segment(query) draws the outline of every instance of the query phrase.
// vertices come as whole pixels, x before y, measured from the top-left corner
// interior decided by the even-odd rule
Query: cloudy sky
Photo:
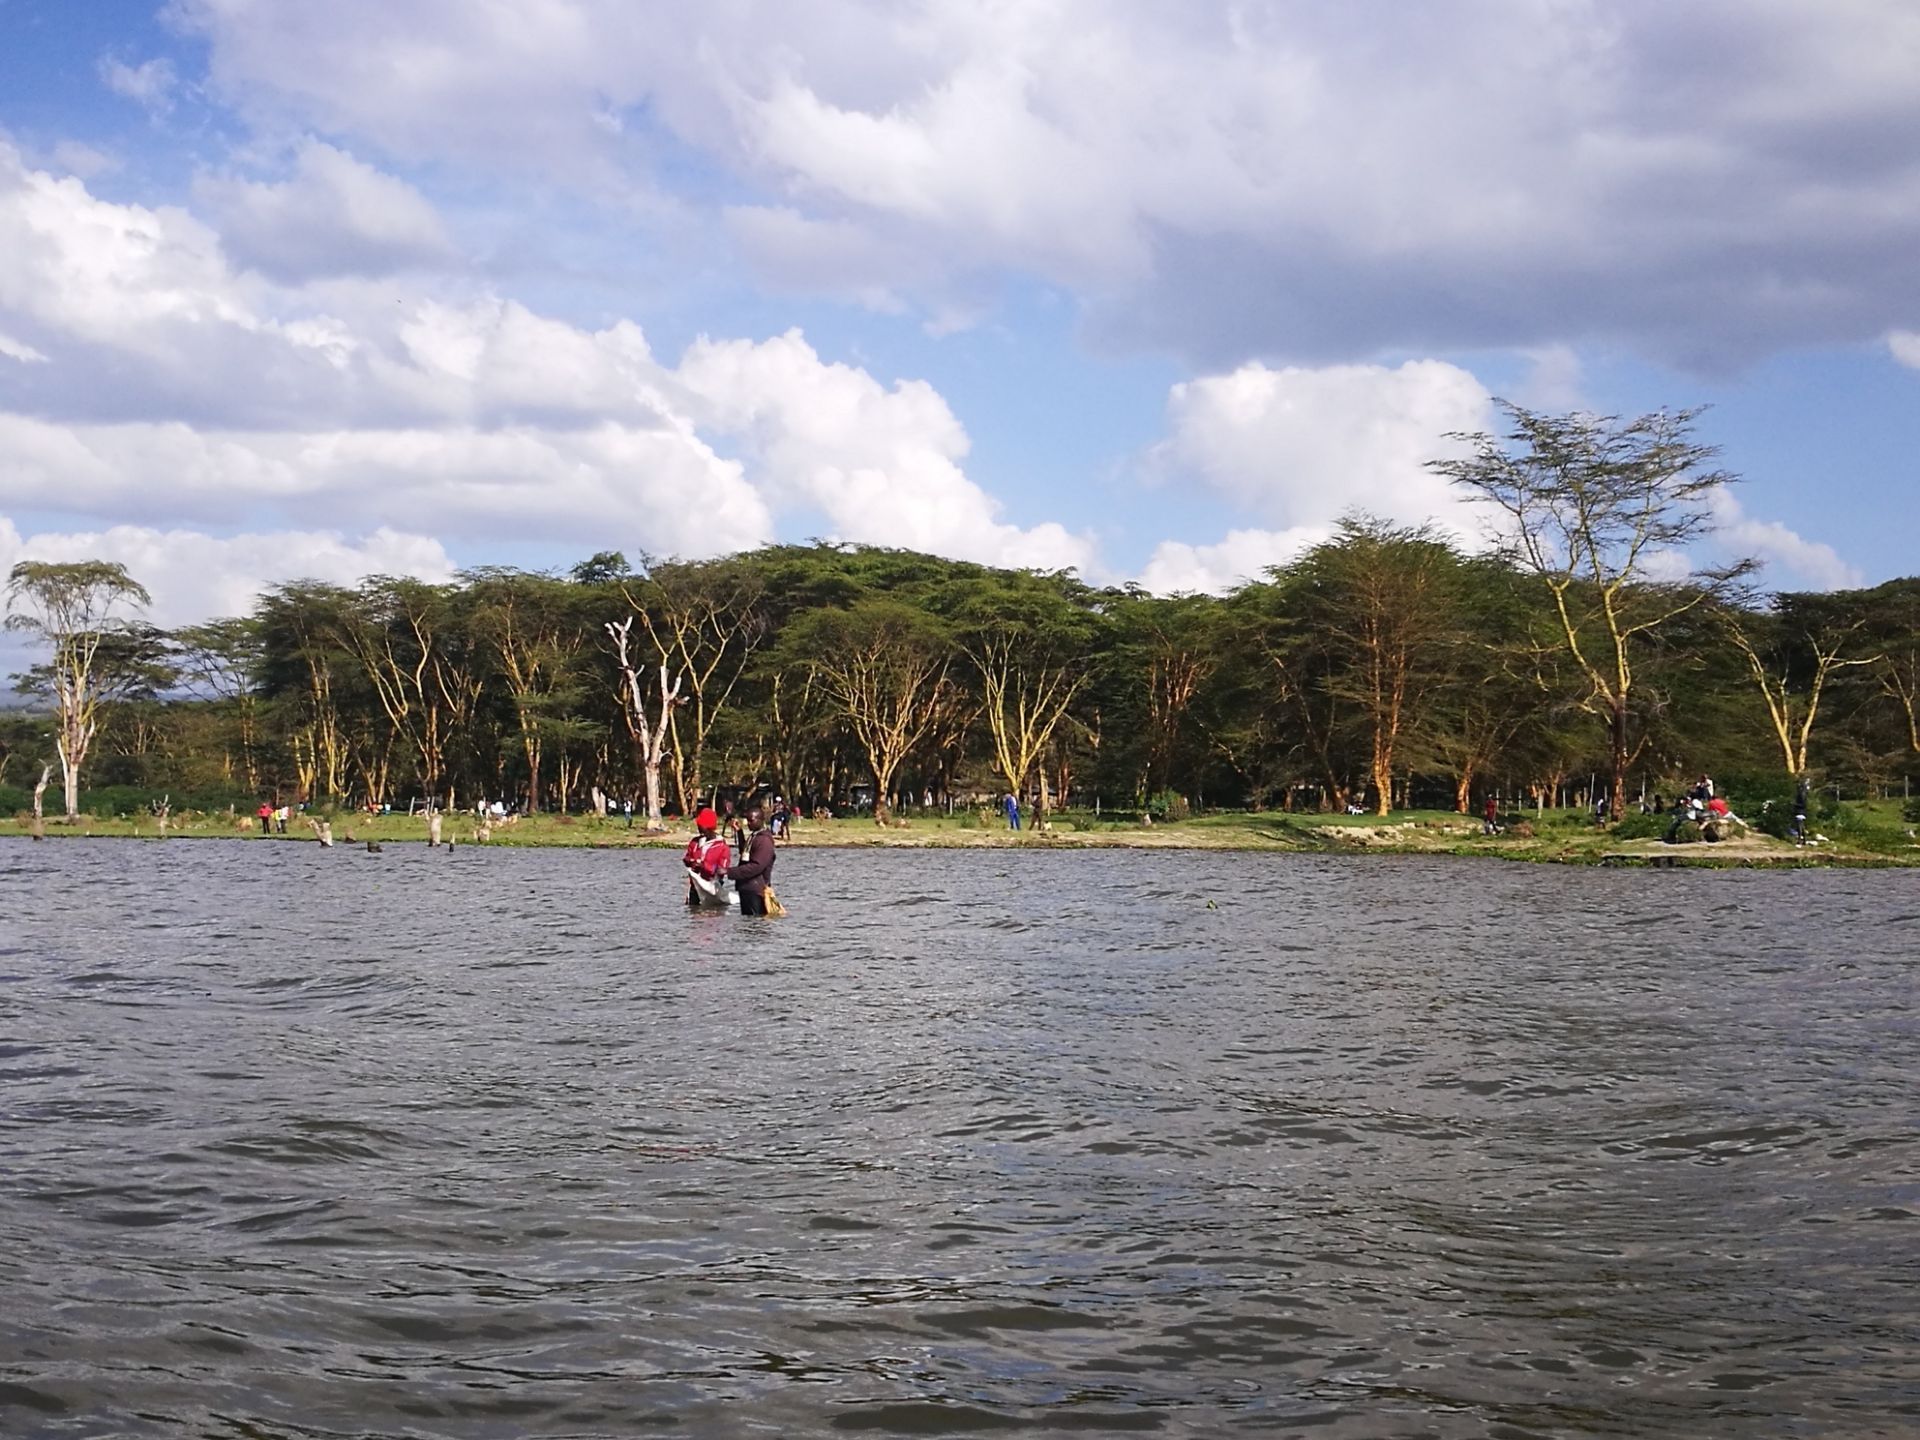
[[[0,0],[0,561],[99,555],[128,562],[167,623],[242,610],[261,583],[501,563],[561,567],[600,549],[695,557],[778,539],[846,538],[1175,589],[1220,588],[1297,552],[1354,506],[1397,520],[1459,522],[1458,502],[1423,469],[1453,431],[1494,427],[1493,399],[1615,413],[1710,403],[1699,431],[1745,481],[1723,507],[1722,545],[1766,558],[1775,586],[1838,586],[1911,572],[1920,397],[1920,8],[1907,0],[1690,0],[1682,6],[1539,0],[696,0]]]

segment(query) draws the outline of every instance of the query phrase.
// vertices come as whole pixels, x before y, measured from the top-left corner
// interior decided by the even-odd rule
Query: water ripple
[[[673,855],[391,847],[381,858],[294,845],[0,842],[0,1228],[0,1433],[55,1436],[1219,1434],[1237,1428],[1332,1437],[1887,1436],[1920,1433],[1920,1062],[1909,942],[1920,893],[1911,873],[1638,874],[1372,858],[1235,856],[1232,898],[1211,855],[787,851],[780,875],[791,918],[773,925],[681,910]],[[1671,945],[1682,920],[1726,939],[1698,954]]]

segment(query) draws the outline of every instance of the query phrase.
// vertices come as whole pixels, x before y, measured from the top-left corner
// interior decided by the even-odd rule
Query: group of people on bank
[[[742,915],[769,915],[770,882],[777,854],[774,833],[767,827],[762,809],[755,804],[734,825],[732,839],[720,834],[720,816],[710,807],[701,809],[695,816],[696,833],[682,857],[688,873],[687,904],[691,909],[707,904],[721,882],[732,881]]]

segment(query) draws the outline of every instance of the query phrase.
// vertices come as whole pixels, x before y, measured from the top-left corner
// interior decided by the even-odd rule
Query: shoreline
[[[1659,839],[1626,839],[1597,828],[1548,819],[1538,834],[1484,836],[1476,823],[1457,816],[1398,818],[1270,815],[1215,816],[1155,826],[1133,824],[1011,832],[939,819],[910,819],[881,829],[868,819],[803,822],[780,846],[784,849],[1027,850],[1172,850],[1315,855],[1437,855],[1534,863],[1652,868],[1920,868],[1920,843],[1888,852],[1831,842],[1805,848],[1753,832],[1718,843],[1665,844]],[[457,847],[678,850],[692,834],[684,826],[651,833],[613,818],[544,815],[494,824],[483,841],[472,817],[448,816],[443,833]],[[163,831],[152,819],[47,820],[47,839],[236,840],[317,845],[317,837],[305,822],[283,835],[262,835],[233,817],[217,816],[177,817]],[[423,819],[401,815],[335,820],[335,848],[427,844]],[[29,821],[0,819],[0,838],[30,839]]]

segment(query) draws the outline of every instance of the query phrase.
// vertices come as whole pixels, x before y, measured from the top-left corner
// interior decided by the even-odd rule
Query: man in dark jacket
[[[754,806],[747,813],[746,819],[748,834],[743,846],[744,856],[729,872],[739,896],[741,915],[764,915],[768,913],[766,896],[775,859],[775,843],[773,837],[764,827],[761,808]]]

